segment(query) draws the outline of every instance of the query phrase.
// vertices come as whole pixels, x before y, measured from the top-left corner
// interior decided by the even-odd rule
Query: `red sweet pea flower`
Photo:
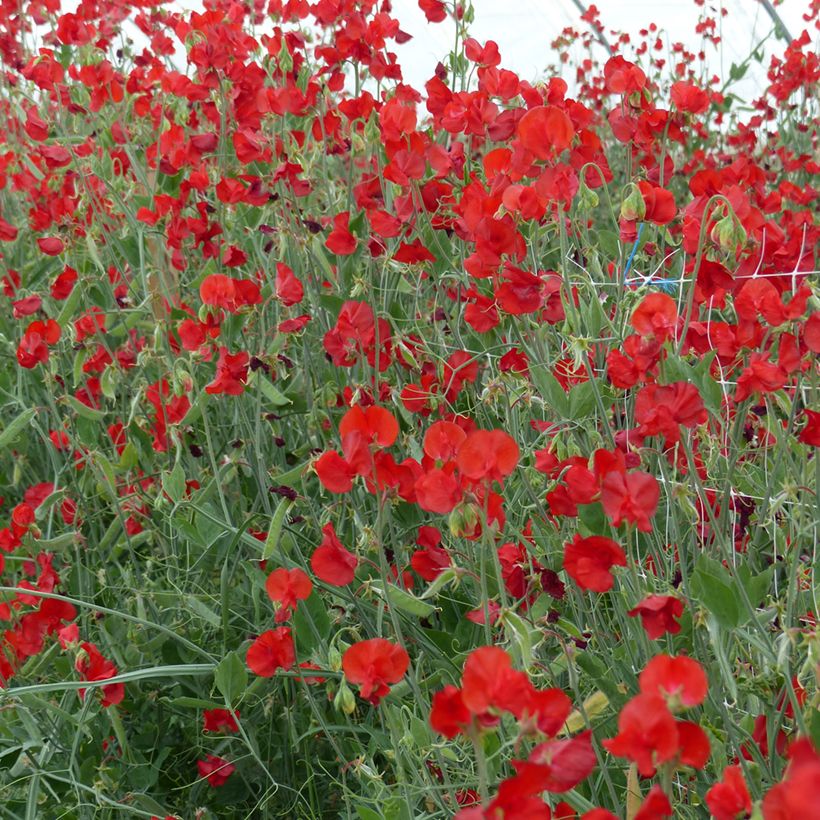
[[[245,350],[235,354],[230,354],[225,346],[219,349],[219,358],[217,363],[215,379],[205,387],[205,391],[210,394],[218,394],[239,395],[243,393],[248,374],[249,364],[249,355]]]
[[[248,280],[235,279],[222,274],[211,274],[204,279],[200,286],[200,297],[205,304],[221,308],[230,312],[236,312],[243,307],[258,304],[262,301],[260,288],[258,283]]]
[[[248,649],[246,659],[247,665],[254,674],[264,677],[272,677],[278,669],[289,670],[295,664],[295,650],[290,627],[279,627],[273,630],[269,630],[261,634]]]
[[[322,528],[323,538],[320,546],[316,549],[311,558],[311,567],[318,578],[328,584],[335,586],[343,586],[353,582],[358,561],[355,555],[344,547],[339,540],[332,523],[328,523]]]
[[[522,146],[533,154],[537,159],[546,160],[569,147],[575,135],[575,131],[571,120],[561,109],[554,106],[538,106],[529,110],[521,119],[518,124],[517,133]]]
[[[675,709],[678,705],[688,707],[699,705],[705,699],[708,688],[707,677],[700,663],[693,659],[685,656],[658,655],[649,662],[640,675],[639,682],[642,693],[655,695],[660,694],[670,700],[670,706]]]
[[[213,787],[218,787],[223,785],[235,770],[235,766],[225,759],[221,757],[212,755],[208,755],[205,760],[197,761],[197,767],[201,778],[207,779],[209,784]]]
[[[572,709],[572,701],[562,690],[554,688],[543,690],[536,690],[532,692],[526,708],[527,719],[532,723],[537,730],[546,735],[553,736],[557,734],[564,725]]]
[[[26,369],[32,369],[39,363],[48,362],[49,354],[49,346],[55,345],[61,336],[61,329],[58,323],[52,319],[48,319],[46,322],[34,321],[29,324],[21,340],[17,350],[17,359],[19,364]]]
[[[433,729],[446,737],[451,739],[461,732],[469,725],[473,715],[463,702],[461,690],[453,685],[446,685],[444,689],[437,692],[433,695],[430,716],[430,724]]]
[[[651,474],[639,471],[630,472],[611,470],[606,472],[601,483],[601,503],[607,516],[615,527],[626,521],[636,524],[638,530],[651,533],[652,527],[650,519],[655,513],[660,495],[659,483]]]
[[[56,256],[63,252],[65,245],[63,241],[58,237],[43,237],[37,239],[38,246],[41,252],[49,256]]]
[[[673,816],[673,810],[670,802],[660,785],[655,784],[650,790],[635,816],[634,820],[660,820],[664,818]]]
[[[644,217],[646,221],[659,225],[664,225],[673,221],[677,213],[674,196],[671,192],[663,188],[655,186],[645,181],[640,181],[638,185],[646,208]]]
[[[87,681],[99,681],[108,679],[117,675],[117,669],[113,662],[105,658],[94,643],[84,642],[81,646],[81,652],[76,661],[75,667],[81,678]],[[126,688],[123,683],[116,683],[102,687],[102,707],[119,704],[123,700]],[[86,689],[79,689],[80,699],[84,699]]]
[[[593,771],[597,762],[591,739],[591,731],[586,731],[573,738],[562,740],[552,740],[535,747],[530,754],[527,761],[511,761],[517,773],[515,777],[504,782],[499,790],[499,797],[507,791],[530,796],[546,791],[553,793],[561,793],[573,789]]]
[[[667,633],[674,634],[679,633],[681,628],[676,619],[682,615],[684,606],[681,600],[672,596],[649,595],[634,608],[628,612],[629,616],[634,617],[640,615],[642,624],[650,640],[654,640]]]
[[[203,732],[218,732],[223,729],[230,732],[237,732],[239,728],[233,713],[226,709],[214,708],[216,709],[206,709],[203,713],[204,721]],[[238,717],[240,713],[237,709],[234,714]]]
[[[292,269],[282,262],[278,262],[276,266],[275,293],[278,299],[286,306],[292,306],[301,302],[304,296],[304,289],[302,283],[295,275]]]
[[[671,100],[673,104],[678,110],[694,114],[699,114],[705,112],[709,106],[709,96],[707,92],[697,87],[693,83],[682,81],[674,82],[671,88]]]
[[[662,342],[673,337],[677,323],[677,309],[675,301],[668,295],[661,293],[649,293],[641,302],[633,313],[631,319],[631,323],[637,334],[643,337],[654,337]]]
[[[641,91],[646,86],[646,75],[638,66],[619,55],[610,58],[604,66],[604,76],[606,89],[610,92],[627,96]]]
[[[514,439],[502,430],[473,430],[459,448],[456,460],[460,473],[472,481],[500,481],[515,470],[519,456],[519,449]]]
[[[729,766],[724,771],[722,781],[715,784],[706,793],[706,802],[710,812],[715,820],[735,820],[740,815],[747,816],[752,810],[752,803],[740,766]]]
[[[679,764],[698,769],[703,768],[708,760],[710,753],[710,745],[708,737],[702,728],[694,722],[678,720],[677,727],[680,747],[678,759]]]
[[[349,231],[349,212],[343,212],[336,215],[333,219],[333,228],[327,238],[325,245],[331,252],[337,255],[350,255],[355,252],[357,244],[357,238]]]
[[[694,428],[707,421],[708,416],[697,387],[693,384],[685,382],[676,382],[665,386],[650,384],[641,388],[637,395],[635,405],[635,417],[639,424],[637,432],[643,437],[662,435],[666,448],[680,441],[680,427]]]
[[[668,709],[665,700],[658,694],[641,694],[629,701],[621,712],[618,722],[619,733],[616,737],[603,741],[603,745],[613,754],[619,757],[624,757],[636,763],[640,775],[649,777],[653,776],[658,766],[676,757],[679,747],[679,739],[676,721]]]
[[[461,501],[463,493],[460,483],[452,474],[440,469],[433,469],[427,471],[415,481],[414,487],[417,503],[423,510],[440,514],[450,513]]]
[[[357,405],[350,409],[342,419],[339,430],[342,440],[342,448],[347,462],[360,476],[372,473],[373,462],[372,453],[374,449],[391,446],[397,438],[399,430],[398,424],[394,416],[385,408],[375,405],[363,409]]]
[[[272,601],[282,604],[274,617],[277,623],[287,620],[295,608],[298,601],[307,599],[312,592],[313,584],[309,577],[299,568],[289,570],[285,568],[279,568],[269,575],[266,582],[266,590]]]
[[[342,667],[347,680],[360,686],[360,695],[376,706],[390,690],[390,684],[395,684],[403,678],[409,666],[409,657],[406,651],[400,646],[382,638],[376,638],[358,642],[347,649],[342,658]]]
[[[517,717],[522,715],[530,702],[533,688],[526,674],[513,669],[510,657],[504,650],[497,647],[488,646],[478,648],[471,653],[465,663],[462,679],[462,700],[467,707],[474,715],[483,715],[491,709],[499,711],[509,711]]]
[[[802,738],[793,742],[789,748],[788,754],[790,761],[784,781],[771,789],[765,796],[762,806],[764,820],[792,820],[796,818],[803,820],[820,820],[820,805],[817,800],[817,786],[820,781],[820,754],[808,738]]]
[[[605,592],[612,588],[614,579],[610,571],[612,566],[626,566],[626,556],[622,548],[613,540],[602,536],[592,536],[584,538],[579,534],[575,534],[573,542],[565,544],[563,567],[573,580],[583,589],[595,592]]]
[[[804,414],[807,423],[798,436],[798,440],[803,443],[815,447],[820,447],[820,412],[807,409],[805,409]]]
[[[313,466],[322,485],[331,492],[339,494],[349,492],[353,485],[353,479],[357,473],[350,464],[335,451],[329,451],[321,455]]]

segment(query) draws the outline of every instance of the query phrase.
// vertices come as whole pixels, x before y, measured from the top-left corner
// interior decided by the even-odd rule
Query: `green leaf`
[[[261,391],[270,403],[277,407],[282,407],[291,404],[291,400],[282,393],[265,377],[260,375],[258,380]]]
[[[219,664],[216,669],[214,675],[215,684],[230,705],[237,702],[248,686],[248,674],[244,664],[236,652],[230,652]]]
[[[293,504],[289,499],[283,498],[280,502],[272,518],[271,523],[266,540],[263,547],[262,559],[266,560],[270,558],[276,550],[279,544],[283,525],[285,519],[288,511]]]
[[[184,472],[180,463],[178,461],[171,471],[164,474],[162,481],[162,488],[175,505],[183,498],[186,487],[186,481]]]
[[[705,555],[701,555],[696,564],[691,583],[692,591],[697,600],[710,612],[714,615],[717,622],[724,628],[733,629],[737,627],[741,620],[736,591],[725,569],[716,561]]]
[[[411,615],[421,618],[428,618],[437,611],[437,607],[425,602],[408,592],[395,585],[388,584],[385,591],[375,585],[371,585],[372,589],[389,602],[389,604],[398,609]]]
[[[317,645],[326,645],[330,635],[331,627],[324,600],[315,591],[304,601],[300,602],[293,616],[293,633],[297,650],[299,657],[308,656]]]
[[[596,385],[591,381],[587,381],[576,385],[570,390],[569,397],[569,418],[576,420],[590,416],[593,412],[596,404],[595,393]]]
[[[361,820],[384,820],[383,816],[377,812],[369,808],[362,806],[356,806],[356,811],[360,819]]]
[[[4,447],[12,443],[37,414],[35,408],[28,408],[11,421],[0,434],[0,448]]]
[[[68,404],[78,415],[91,421],[100,421],[104,419],[106,415],[105,411],[92,408],[77,399],[74,396],[68,395],[64,397]]]
[[[530,370],[530,376],[534,385],[547,405],[553,408],[561,418],[570,418],[569,398],[553,374],[544,366],[532,366]]]

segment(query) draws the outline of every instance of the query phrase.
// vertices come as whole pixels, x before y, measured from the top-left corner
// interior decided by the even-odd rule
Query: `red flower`
[[[526,674],[513,669],[510,657],[503,649],[491,646],[477,648],[471,653],[465,663],[462,679],[462,700],[467,707],[474,715],[482,715],[492,709],[499,711],[509,711],[517,717],[522,715],[530,702],[533,688]]]
[[[447,685],[444,689],[437,692],[433,695],[430,716],[430,724],[433,729],[446,737],[451,739],[461,732],[470,723],[472,716],[470,711],[463,702],[461,690],[454,685]]]
[[[675,301],[668,295],[661,293],[650,293],[641,302],[633,313],[631,319],[631,323],[637,334],[643,337],[654,337],[663,342],[673,336],[677,322],[677,309]]]
[[[517,131],[519,139],[524,148],[531,152],[537,159],[546,160],[569,147],[575,134],[571,119],[562,110],[554,106],[538,106],[529,110],[519,121]]]
[[[275,622],[281,622],[288,619],[295,608],[298,601],[307,599],[312,592],[313,584],[309,577],[299,568],[289,570],[285,568],[279,568],[269,575],[266,582],[266,590],[272,601],[282,604],[275,616]]]
[[[634,820],[661,820],[661,818],[669,817],[673,817],[673,810],[670,802],[660,785],[655,784],[650,790],[635,816]]]
[[[403,678],[409,666],[409,657],[406,651],[400,646],[382,638],[376,638],[358,642],[347,649],[342,658],[342,667],[347,680],[360,686],[360,695],[376,706],[390,690],[390,684],[395,684]]]
[[[603,745],[614,755],[626,758],[636,763],[639,773],[644,776],[651,777],[662,763],[671,760],[677,755],[679,747],[679,739],[676,721],[668,709],[665,700],[658,694],[641,694],[629,701],[621,712],[618,722],[619,733],[616,737],[603,741]]]
[[[224,393],[230,395],[239,395],[243,393],[248,373],[249,354],[244,350],[236,354],[230,354],[226,347],[221,347],[219,353],[219,359],[217,363],[215,379],[205,387],[205,391],[210,394],[217,394]]]
[[[234,716],[229,710],[225,709],[216,708],[214,709],[206,709],[203,713],[204,721],[203,732],[217,732],[224,728],[227,732],[238,732],[238,725]],[[239,711],[234,712],[238,718]]]
[[[204,279],[200,286],[200,297],[204,304],[219,307],[230,312],[236,312],[242,307],[261,303],[262,299],[259,284],[250,280],[235,279],[222,274],[211,274]]]
[[[292,269],[283,263],[278,261],[276,268],[275,290],[277,298],[287,307],[300,303],[304,296],[304,289],[302,283],[295,275]]]
[[[328,523],[322,528],[323,538],[320,546],[316,549],[311,558],[311,567],[318,578],[328,584],[335,586],[344,586],[353,581],[358,561],[355,555],[344,547],[339,540],[332,523]]]
[[[740,815],[747,816],[752,810],[752,803],[740,766],[729,766],[724,771],[722,781],[715,784],[707,791],[705,799],[710,812],[716,820],[735,820]]]
[[[612,566],[626,566],[626,556],[622,548],[613,540],[603,536],[592,536],[584,538],[579,534],[575,534],[573,542],[565,544],[563,567],[573,580],[583,589],[595,592],[605,592],[612,588],[614,579],[610,571]]]
[[[279,627],[273,630],[269,630],[261,634],[248,649],[246,659],[248,666],[254,674],[263,677],[272,677],[278,669],[289,670],[295,664],[295,650],[290,627]]]
[[[646,86],[646,77],[640,67],[618,55],[610,58],[604,66],[604,72],[605,84],[608,91],[626,96],[639,92]]]
[[[96,646],[92,643],[84,642],[81,646],[81,652],[75,663],[75,667],[83,680],[90,681],[100,681],[114,677],[117,673],[117,669],[114,663],[104,657]],[[123,700],[126,688],[123,683],[116,683],[102,687],[102,707],[119,704]],[[81,700],[85,695],[85,689],[79,689]]]
[[[789,748],[790,761],[784,781],[771,789],[764,798],[762,806],[764,820],[820,820],[820,804],[817,799],[817,789],[820,782],[820,755],[807,737],[794,742]]]
[[[640,675],[639,682],[642,693],[655,695],[660,694],[671,700],[672,709],[678,706],[689,707],[701,704],[706,696],[708,688],[707,677],[701,665],[694,659],[684,656],[658,655],[649,662]]]
[[[515,469],[519,456],[519,449],[514,439],[502,430],[473,430],[459,448],[456,460],[461,473],[471,480],[500,481]]]
[[[351,491],[353,484],[353,478],[357,472],[335,450],[322,454],[313,466],[322,485],[331,492],[339,494]]]
[[[640,615],[643,626],[650,640],[654,640],[666,633],[675,634],[680,633],[681,626],[675,619],[680,617],[683,612],[684,606],[681,600],[672,596],[649,595],[634,608],[627,613],[632,617]]]
[[[805,409],[804,413],[807,423],[798,436],[798,440],[803,443],[816,447],[820,447],[820,412]]]
[[[651,474],[639,471],[628,473],[624,470],[613,469],[606,472],[601,483],[601,502],[607,517],[611,519],[613,526],[618,526],[624,521],[635,523],[639,531],[651,533],[652,527],[650,519],[655,513],[660,495],[659,483]]]
[[[18,363],[24,368],[32,369],[39,363],[48,362],[49,354],[49,346],[55,345],[61,336],[61,329],[58,323],[52,319],[48,319],[46,322],[34,321],[29,324],[21,340],[17,350]]]
[[[349,231],[349,212],[343,212],[336,215],[333,219],[333,228],[327,238],[325,245],[332,253],[339,255],[350,255],[355,252],[357,244],[356,237]]]
[[[222,757],[212,755],[208,755],[205,760],[196,761],[200,777],[208,780],[208,783],[213,787],[218,787],[223,785],[235,770],[235,766]]]
[[[591,739],[591,731],[585,731],[573,738],[562,740],[552,740],[535,747],[530,754],[527,761],[512,761],[517,773],[515,777],[504,782],[499,790],[499,796],[503,799],[505,791],[530,796],[546,791],[553,793],[561,793],[573,789],[593,771],[597,762]]]
[[[640,181],[638,185],[646,208],[644,219],[658,225],[664,225],[674,220],[677,210],[673,194],[669,191],[645,181]]]
[[[697,87],[693,83],[682,81],[674,82],[671,88],[671,100],[673,104],[678,110],[694,114],[699,114],[705,112],[709,106],[709,97],[707,92]]]
[[[56,256],[63,252],[65,245],[63,241],[58,237],[43,237],[37,239],[38,246],[41,252],[49,256]]]

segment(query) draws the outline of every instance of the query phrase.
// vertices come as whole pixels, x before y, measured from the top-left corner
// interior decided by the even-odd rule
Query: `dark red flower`
[[[207,755],[206,759],[197,761],[197,766],[200,777],[207,780],[210,786],[217,787],[224,785],[224,784],[235,770],[235,766],[224,758],[212,755]]]

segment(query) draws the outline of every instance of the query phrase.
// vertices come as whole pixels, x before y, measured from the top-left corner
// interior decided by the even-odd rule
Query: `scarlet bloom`
[[[803,820],[820,820],[820,805],[817,800],[817,785],[820,781],[820,755],[808,738],[802,738],[792,743],[788,752],[790,760],[784,781],[774,787],[766,794],[762,805],[764,820],[792,820],[796,818]]]
[[[707,791],[705,799],[710,812],[715,820],[735,820],[740,815],[747,816],[752,810],[752,803],[740,766],[729,766],[724,770],[722,781],[715,784]]]
[[[459,448],[456,460],[461,474],[474,481],[482,480],[500,481],[514,470],[518,462],[519,449],[514,439],[502,430],[473,430]]]
[[[82,679],[88,681],[102,681],[113,677],[118,673],[115,664],[103,656],[96,645],[85,641],[81,646],[81,652],[75,664],[76,669]],[[124,683],[115,683],[102,687],[102,706],[118,705],[123,699],[125,692]],[[81,700],[85,695],[85,689],[79,689]]]
[[[226,347],[220,348],[215,377],[213,381],[205,387],[205,391],[210,394],[218,394],[239,395],[243,393],[248,373],[249,354],[244,350],[236,354],[230,354]]]
[[[522,145],[538,159],[545,160],[569,147],[575,134],[571,120],[562,110],[554,106],[538,106],[529,110],[521,119],[518,124],[518,136]]]
[[[313,466],[322,485],[331,492],[339,494],[351,491],[356,472],[350,464],[335,451],[329,451],[321,455]]]
[[[248,666],[254,674],[264,677],[272,677],[278,669],[289,670],[295,664],[295,650],[290,627],[279,627],[273,630],[269,630],[261,634],[248,649],[246,660]]]
[[[349,255],[354,253],[357,245],[356,237],[349,231],[349,212],[343,212],[336,215],[333,219],[333,228],[327,238],[325,245],[331,252],[337,255]]]
[[[217,787],[224,785],[224,784],[235,770],[235,766],[225,759],[221,757],[212,755],[208,755],[205,760],[196,761],[200,777],[207,780],[210,786]]]
[[[646,86],[646,75],[638,66],[619,55],[609,58],[604,67],[604,77],[607,90],[611,92],[627,96],[640,91]]]
[[[709,103],[709,97],[707,93],[690,82],[678,81],[673,84],[671,88],[671,100],[678,110],[694,114],[700,114],[707,110]]]
[[[820,412],[805,409],[804,414],[807,423],[798,436],[798,440],[803,443],[816,447],[820,447]]]
[[[592,772],[597,762],[591,739],[591,731],[585,731],[573,738],[561,740],[551,740],[534,748],[526,761],[512,761],[518,775],[504,782],[499,790],[499,796],[503,799],[505,791],[514,794],[531,796],[547,791],[554,793],[562,793],[574,788]]]
[[[601,483],[601,502],[607,517],[611,519],[613,525],[617,527],[624,521],[635,523],[638,530],[649,533],[652,529],[651,518],[655,513],[660,495],[660,491],[657,480],[651,474],[639,471],[629,473],[618,470],[611,470],[606,472]]]
[[[638,185],[646,208],[644,216],[645,220],[658,225],[664,225],[673,221],[677,213],[677,209],[672,192],[645,181],[640,181]]]
[[[391,684],[395,684],[403,678],[409,666],[409,657],[406,651],[400,646],[382,638],[375,638],[358,642],[347,649],[342,658],[342,667],[347,680],[360,686],[360,695],[374,705],[378,705],[382,698],[389,693]]]
[[[652,787],[644,800],[635,816],[635,820],[660,820],[664,818],[673,816],[673,810],[670,802],[660,785],[657,784]]]
[[[525,712],[531,700],[533,688],[526,673],[513,669],[509,654],[499,647],[487,646],[478,648],[471,653],[465,663],[462,679],[462,700],[467,707],[474,715],[483,715],[492,709],[498,711],[509,711],[518,718]]]
[[[430,717],[430,724],[433,729],[446,737],[451,739],[464,730],[471,720],[472,716],[470,711],[463,702],[461,690],[453,685],[446,685],[444,689],[437,692],[433,695]]]
[[[49,256],[56,256],[63,252],[65,245],[63,241],[58,237],[41,237],[43,238],[38,238],[37,243],[41,252]]]
[[[648,777],[654,775],[657,767],[675,757],[678,753],[679,741],[677,725],[664,700],[659,694],[641,694],[629,701],[622,710],[618,722],[619,733],[616,737],[603,741],[603,745],[614,755],[626,758],[636,763],[639,773]]]
[[[225,709],[216,708],[214,709],[206,709],[203,713],[204,721],[203,732],[217,732],[223,729],[230,732],[238,732],[238,727],[234,715],[229,710]],[[239,716],[239,712],[235,711],[236,716]]]
[[[576,533],[572,542],[565,544],[563,567],[573,580],[583,589],[595,592],[605,592],[612,588],[614,579],[610,571],[612,566],[626,566],[626,556],[622,548],[613,540],[603,536],[591,536],[585,538]]]
[[[701,704],[706,696],[708,688],[707,677],[700,663],[689,657],[681,656],[658,655],[647,664],[639,678],[641,692],[655,695],[660,694],[669,699],[673,709],[677,706],[689,707]]]
[[[667,633],[677,634],[681,628],[677,620],[683,613],[684,606],[681,600],[673,596],[649,595],[634,608],[628,612],[629,616],[634,617],[640,615],[642,625],[650,640],[654,640]]]
[[[38,320],[31,322],[24,333],[17,350],[17,359],[19,364],[26,369],[32,369],[39,363],[48,361],[49,355],[49,346],[55,345],[61,336],[61,329],[58,323],[52,319],[48,319],[45,323]]]
[[[266,582],[266,590],[272,601],[282,604],[275,616],[275,622],[282,622],[289,618],[296,606],[298,601],[307,599],[312,592],[313,584],[309,577],[299,567],[289,570],[285,568],[279,568],[269,575]]]
[[[304,295],[304,289],[302,283],[295,275],[292,269],[280,261],[276,266],[275,290],[277,298],[286,306],[292,306],[301,302]]]
[[[641,302],[633,313],[631,319],[631,323],[637,334],[643,337],[655,337],[661,342],[673,337],[677,321],[677,309],[675,301],[668,294],[658,293],[649,293]]]
[[[260,288],[258,284],[250,280],[235,279],[222,274],[211,274],[204,279],[200,286],[200,296],[204,304],[221,308],[230,312],[237,312],[241,307],[258,304],[262,301]]]
[[[320,546],[316,549],[311,558],[311,567],[318,578],[328,584],[335,586],[343,586],[353,581],[358,561],[355,555],[344,547],[339,540],[332,523],[328,523],[322,528],[323,538]]]

